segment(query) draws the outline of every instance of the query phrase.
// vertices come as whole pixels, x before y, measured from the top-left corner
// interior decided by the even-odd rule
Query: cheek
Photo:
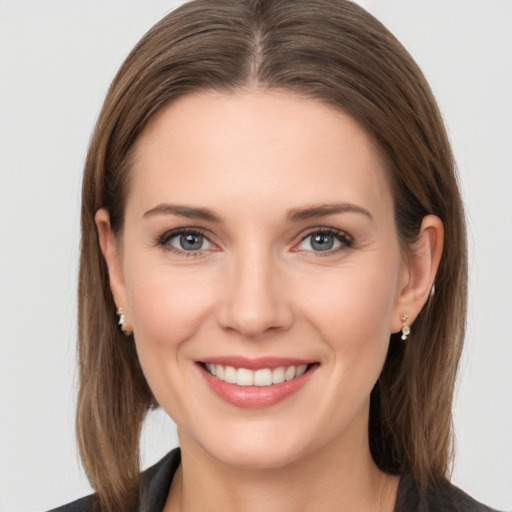
[[[147,268],[141,273],[135,273],[127,278],[127,288],[134,332],[138,343],[163,350],[167,348],[174,348],[191,337],[202,322],[212,303],[212,291],[211,286],[205,286],[203,282],[208,282],[205,276],[201,277],[200,273],[182,272],[177,272],[163,266],[157,266],[152,268]]]
[[[377,267],[368,272],[368,266],[345,269],[337,275],[330,275],[315,282],[304,309],[306,315],[316,318],[315,323],[329,333],[330,340],[340,348],[344,347],[348,350],[357,349],[373,340],[377,342],[388,341],[390,333],[390,320],[396,293],[396,274],[387,267],[385,272]]]
[[[135,272],[127,274],[127,290],[137,351],[142,370],[157,401],[177,423],[186,422],[183,415],[196,399],[188,393],[188,387],[191,383],[190,364],[197,336],[198,329],[208,321],[213,295],[212,287],[201,286],[205,276],[198,272],[194,274],[172,271],[164,265],[152,267],[146,264],[143,272]]]
[[[339,420],[339,424],[344,424],[359,411],[368,411],[370,394],[376,383],[384,365],[388,351],[390,335],[390,318],[394,294],[393,282],[387,277],[375,272],[363,279],[360,274],[354,272],[350,278],[344,279],[344,286],[331,287],[330,291],[333,299],[329,303],[329,307],[317,310],[323,321],[317,321],[317,325],[323,325],[322,338],[328,343],[331,355],[328,361],[330,372],[329,386],[338,406],[333,414]],[[332,404],[327,403],[326,408],[332,408]]]

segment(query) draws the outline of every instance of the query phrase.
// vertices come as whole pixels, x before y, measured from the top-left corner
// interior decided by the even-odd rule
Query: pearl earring
[[[404,314],[402,314],[401,318],[402,324],[402,328],[401,330],[402,334],[401,339],[406,342],[410,333],[410,327],[406,324],[407,318],[408,320],[408,315]]]
[[[122,308],[118,308],[116,312],[119,318],[118,321],[118,326],[119,324],[121,330],[124,334],[128,336],[130,334],[131,334],[129,330],[126,325],[126,318],[124,313],[122,310]]]

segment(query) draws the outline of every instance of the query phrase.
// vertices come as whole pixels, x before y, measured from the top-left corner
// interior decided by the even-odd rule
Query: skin
[[[116,239],[110,229],[108,211],[99,210],[96,217],[102,250],[107,262],[114,299],[126,314],[127,325],[134,333],[141,365],[155,398],[177,424],[183,460],[170,492],[165,510],[285,511],[393,510],[398,480],[377,469],[369,453],[368,428],[369,396],[385,361],[390,333],[401,330],[401,314],[406,313],[411,324],[427,299],[441,255],[443,232],[439,218],[425,216],[416,246],[406,254],[399,245],[394,222],[392,194],[378,153],[364,130],[346,113],[291,93],[253,90],[230,94],[205,91],[180,98],[157,114],[137,141],[122,237]],[[224,355],[297,357],[319,364],[304,387],[284,401],[263,409],[247,409],[224,402],[208,388],[196,361]],[[200,250],[184,252],[174,229],[195,228],[205,235]],[[351,205],[349,210],[307,218],[290,218],[290,211],[340,203]],[[190,218],[156,208],[164,203],[211,210],[219,219]],[[324,229],[336,230],[331,251],[318,251],[310,235]]]

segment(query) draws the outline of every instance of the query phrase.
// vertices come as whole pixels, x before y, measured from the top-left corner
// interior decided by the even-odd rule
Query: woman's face
[[[138,140],[126,208],[125,224],[117,263],[109,261],[113,293],[133,331],[142,369],[158,402],[177,423],[181,442],[237,467],[278,467],[316,452],[342,446],[349,450],[367,442],[369,396],[386,358],[390,333],[400,329],[401,297],[410,275],[400,250],[395,229],[392,197],[382,162],[367,135],[350,116],[318,102],[285,92],[253,92],[230,94],[204,92],[182,97],[159,113]]]

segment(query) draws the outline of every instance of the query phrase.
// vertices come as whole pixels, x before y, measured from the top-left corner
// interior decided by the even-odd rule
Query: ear
[[[110,288],[117,308],[122,308],[126,315],[127,312],[127,295],[122,264],[122,260],[118,245],[111,227],[109,214],[106,209],[100,209],[96,212],[95,221],[97,227],[100,247],[108,268]]]
[[[441,258],[443,248],[444,232],[442,221],[435,215],[424,216],[419,232],[418,239],[410,251],[404,264],[405,266],[403,276],[399,285],[398,295],[395,302],[391,322],[391,332],[398,332],[402,327],[401,317],[404,313],[408,317],[407,324],[412,324],[429,298]]]

